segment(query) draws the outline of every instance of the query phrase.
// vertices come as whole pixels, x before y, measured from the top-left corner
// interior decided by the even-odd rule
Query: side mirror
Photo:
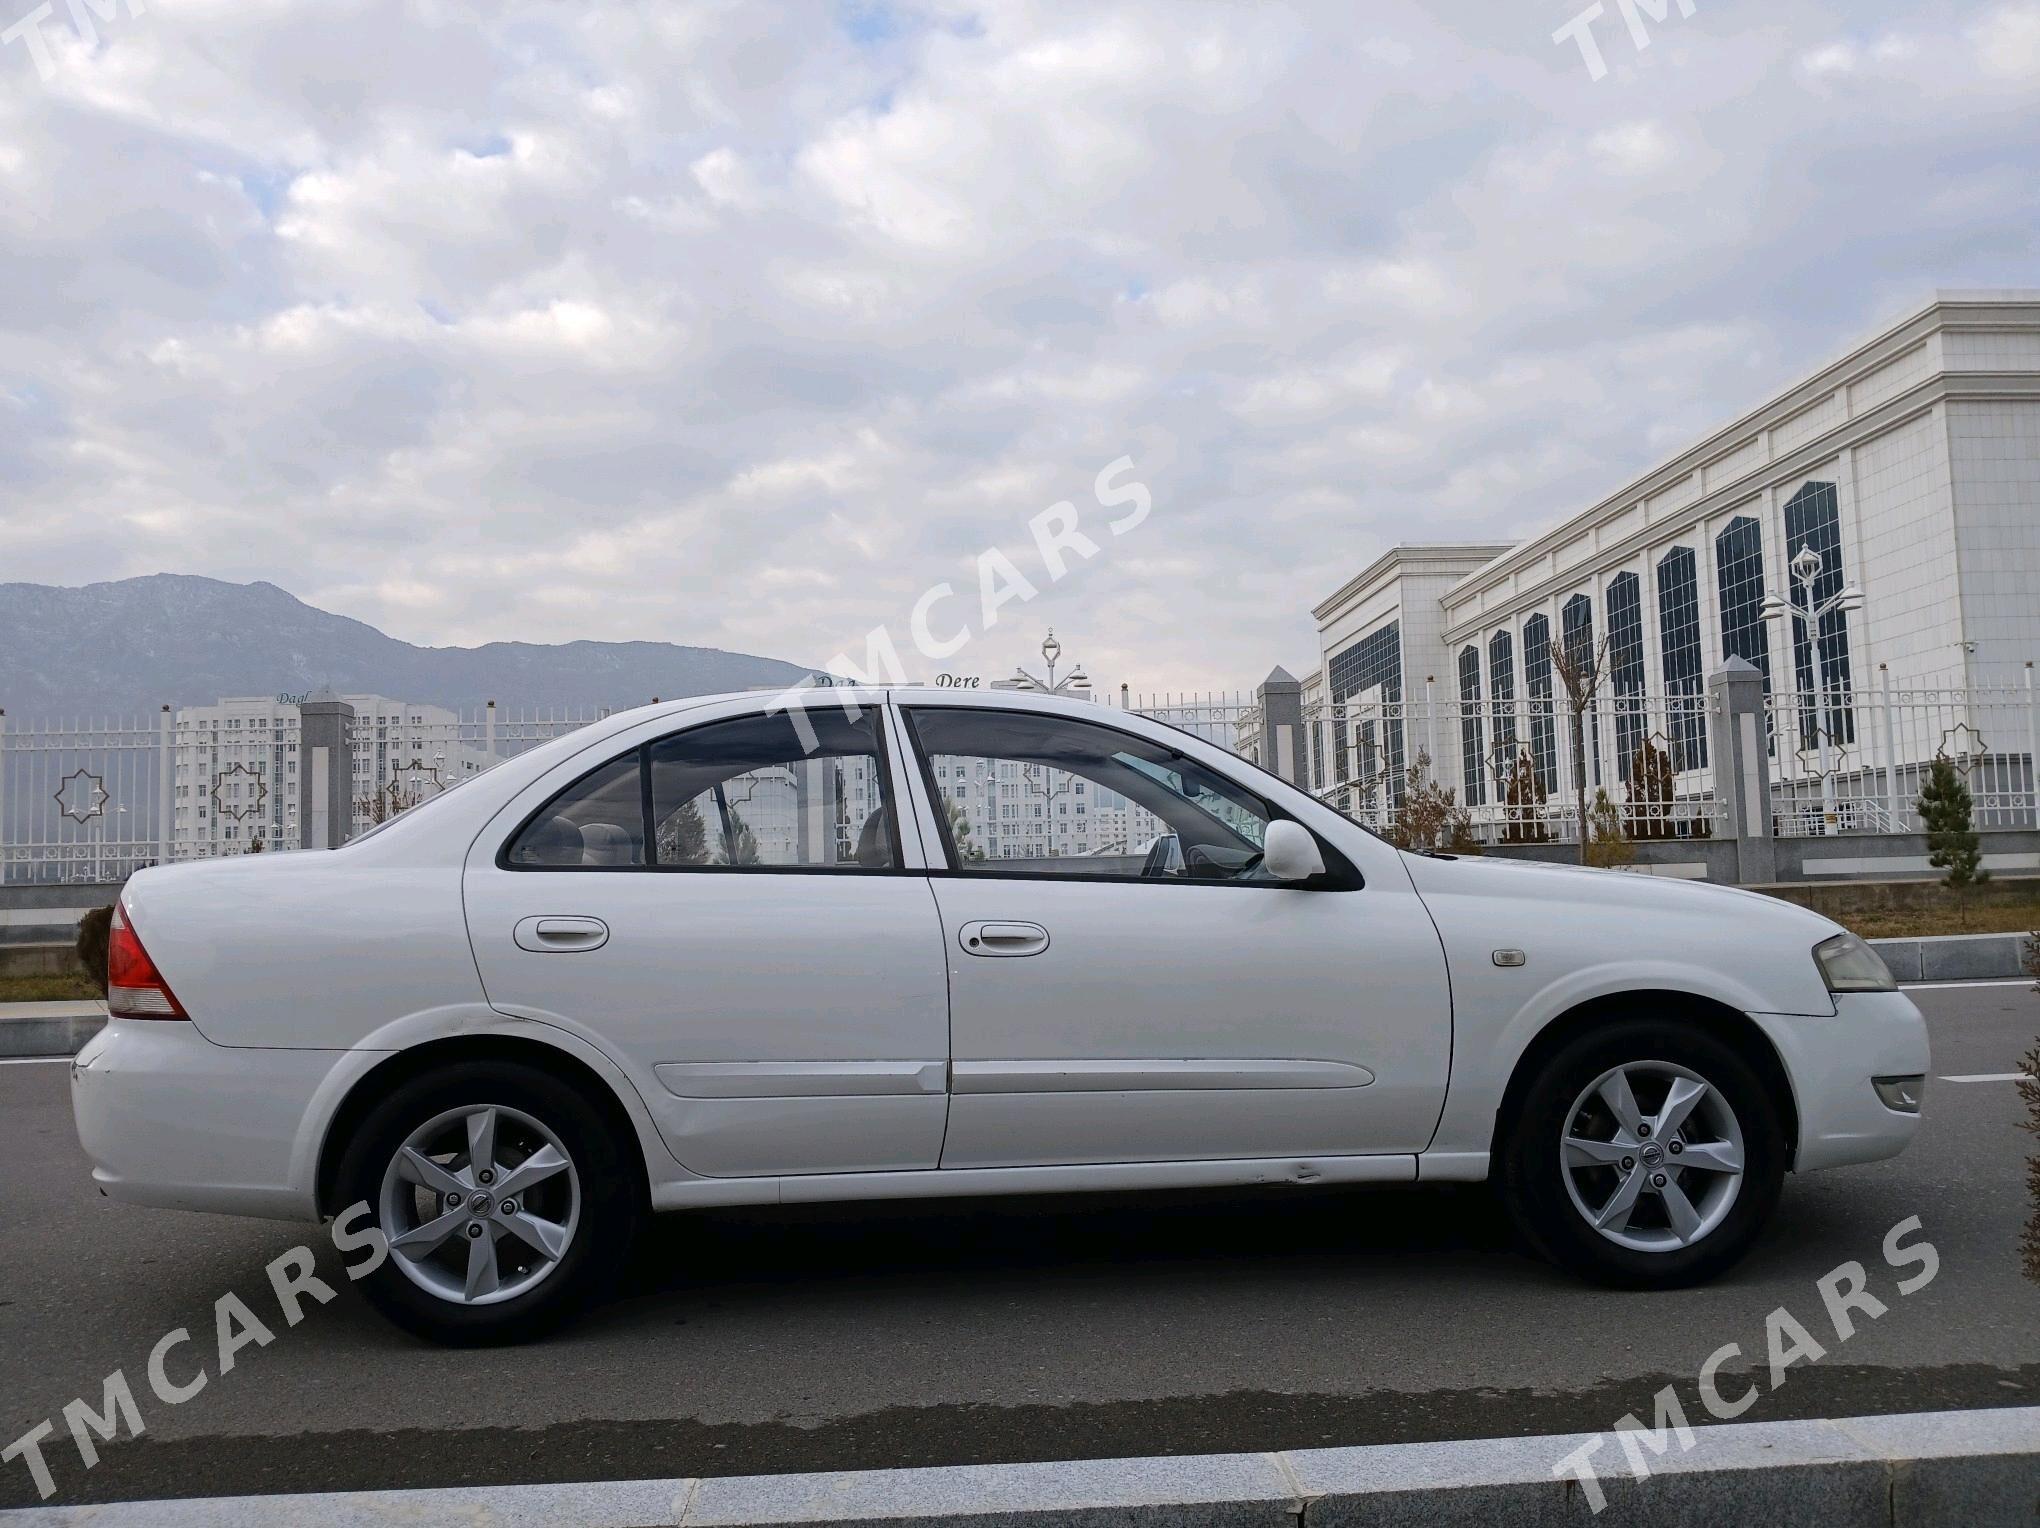
[[[1302,881],[1323,873],[1326,867],[1315,837],[1300,824],[1285,819],[1269,823],[1265,836],[1262,866],[1273,879],[1285,882]]]

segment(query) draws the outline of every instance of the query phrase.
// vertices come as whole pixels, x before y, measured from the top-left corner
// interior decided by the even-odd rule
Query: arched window
[[[1575,594],[1561,606],[1561,650],[1584,695],[1599,688],[1594,670],[1600,658],[1596,652],[1591,600],[1584,594]],[[1566,698],[1567,745],[1570,751],[1571,767],[1594,786],[1601,784],[1599,758],[1599,716],[1591,707],[1580,720],[1581,735],[1576,741],[1572,734],[1574,718],[1570,693]]]
[[[1657,577],[1662,674],[1667,698],[1667,726],[1674,770],[1701,768],[1707,765],[1696,554],[1690,547],[1674,547],[1658,561]]]
[[[1608,656],[1609,682],[1614,704],[1618,779],[1628,782],[1632,758],[1644,734],[1644,713],[1641,698],[1644,687],[1644,657],[1639,577],[1627,571],[1610,580],[1606,596],[1609,633]]]
[[[1762,675],[1765,694],[1771,693],[1768,635],[1762,609],[1765,592],[1761,528],[1756,520],[1745,516],[1732,519],[1716,540],[1717,587],[1720,600],[1721,637],[1724,657],[1741,657],[1758,668]]]
[[[1818,688],[1826,694],[1826,728],[1831,740],[1847,744],[1855,739],[1853,713],[1848,703],[1852,682],[1846,611],[1833,611],[1819,622],[1819,672],[1816,668],[1814,644],[1805,619],[1795,614],[1792,623],[1796,688],[1800,698],[1801,747],[1810,751],[1818,746],[1813,695]],[[1835,596],[1844,585],[1836,485],[1823,482],[1805,484],[1784,507],[1787,563],[1808,547],[1821,558],[1821,570],[1814,580],[1811,593],[1815,604]],[[1789,586],[1795,609],[1804,608],[1802,591],[1795,581]]]
[[[1492,719],[1491,734],[1497,795],[1499,801],[1507,773],[1514,767],[1517,748],[1515,701],[1516,697],[1513,640],[1510,631],[1498,631],[1491,636],[1488,649],[1489,673],[1489,697]]]
[[[1461,776],[1464,802],[1468,806],[1484,804],[1482,721],[1480,713],[1481,655],[1478,646],[1469,644],[1459,653],[1458,664],[1462,758]]]
[[[1525,688],[1529,703],[1529,739],[1534,777],[1540,790],[1548,793],[1555,789],[1555,768],[1556,758],[1550,630],[1549,619],[1541,614],[1526,620],[1523,630]]]

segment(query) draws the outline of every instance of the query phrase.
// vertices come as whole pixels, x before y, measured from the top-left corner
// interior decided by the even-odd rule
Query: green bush
[[[106,996],[108,950],[113,906],[109,905],[88,911],[79,921],[76,950],[79,961],[86,975],[102,997]]]

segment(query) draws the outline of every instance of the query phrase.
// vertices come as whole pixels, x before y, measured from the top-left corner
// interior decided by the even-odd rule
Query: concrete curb
[[[2025,974],[2023,959],[2028,933],[2002,933],[1869,940],[1899,981],[1904,982],[2016,978]]]
[[[1019,1528],[1361,1528],[1365,1525],[1588,1524],[1598,1520],[1589,1489],[1559,1462],[1589,1445],[1612,1525],[1769,1521],[1888,1528],[1961,1523],[1979,1528],[2032,1524],[2040,1513],[2040,1407],[1696,1427],[1689,1452],[1668,1432],[1662,1459],[1639,1449],[1651,1473],[1632,1477],[1623,1447],[1609,1434],[1483,1440],[1284,1452],[588,1484],[200,1499],[0,1511],[0,1528],[272,1528],[309,1521],[336,1528],[473,1528],[533,1528],[567,1521],[590,1528],[765,1528]]]
[[[43,1058],[74,1056],[108,1019],[103,1002],[33,1002],[0,1004],[0,1059]]]

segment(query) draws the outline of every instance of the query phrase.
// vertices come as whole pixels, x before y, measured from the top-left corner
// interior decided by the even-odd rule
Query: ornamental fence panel
[[[1590,816],[1634,839],[1704,839],[1722,831],[1705,693],[1599,695],[1577,714],[1562,694],[1524,694],[1502,702],[1367,695],[1304,703],[1302,774],[1314,795],[1390,837],[1428,810],[1481,846],[1578,842],[1582,793]],[[154,862],[301,847],[298,709],[291,703],[247,701],[136,716],[25,720],[0,711],[0,883],[114,882]],[[1781,838],[1920,831],[1915,801],[1935,757],[1947,757],[1971,792],[1979,831],[2040,826],[2033,759],[2040,753],[2040,715],[2031,686],[1994,689],[1886,689],[1831,693],[1819,708],[1810,695],[1774,694],[1765,702],[1773,830]],[[362,700],[351,728],[353,827],[357,833],[517,754],[610,714],[603,706],[451,709]],[[1137,693],[1124,689],[1094,699],[1172,725],[1266,767],[1262,699],[1247,692]]]
[[[1704,694],[1600,696],[1577,710],[1562,697],[1536,695],[1501,702],[1367,697],[1305,705],[1310,787],[1321,798],[1385,836],[1467,840],[1483,846],[1578,842],[1581,811],[1630,839],[1706,838],[1716,833],[1718,818]]]
[[[2033,760],[2040,747],[2034,690],[2024,687],[1962,689],[1882,688],[1875,691],[1831,691],[1818,708],[1811,694],[1771,695],[1766,704],[1772,773],[1773,831],[1780,837],[1829,836],[1854,832],[1919,832],[1923,828],[1915,803],[1936,759],[1945,757],[1972,795],[1972,819],[1979,830],[2035,827],[2037,821]]]
[[[301,729],[297,707],[285,702],[249,701],[136,717],[23,720],[0,711],[0,884],[116,883],[150,864],[302,847],[299,760]],[[598,707],[515,708],[492,705],[465,711],[392,703],[358,712],[351,728],[353,830],[359,832],[520,752],[607,715]]]

